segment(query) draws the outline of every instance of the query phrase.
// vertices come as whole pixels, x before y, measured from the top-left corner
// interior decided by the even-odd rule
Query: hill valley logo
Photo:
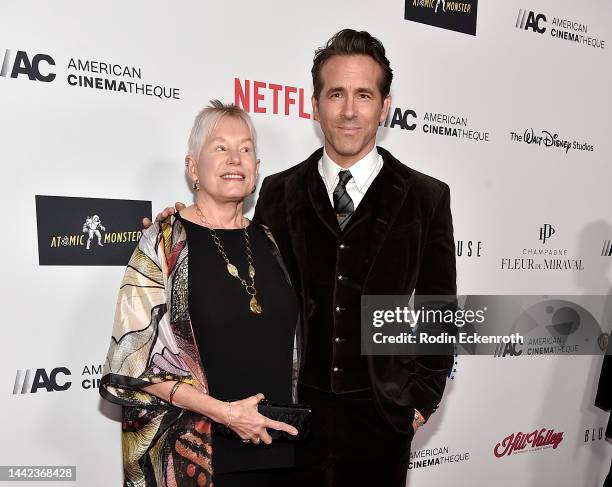
[[[493,450],[495,457],[499,458],[518,453],[533,452],[551,448],[556,450],[563,439],[563,432],[557,432],[553,429],[540,428],[528,433],[519,432],[511,434],[504,438],[501,442],[497,443]]]

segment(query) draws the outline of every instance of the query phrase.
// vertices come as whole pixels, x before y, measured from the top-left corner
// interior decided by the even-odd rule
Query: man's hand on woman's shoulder
[[[176,202],[174,207],[167,207],[156,216],[155,221],[159,222],[164,220],[173,214],[185,208],[187,206],[181,202]],[[144,229],[148,228],[152,225],[152,221],[147,218],[143,218],[142,222]]]

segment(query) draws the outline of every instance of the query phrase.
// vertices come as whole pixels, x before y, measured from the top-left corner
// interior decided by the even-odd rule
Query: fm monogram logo
[[[554,233],[555,235],[555,229],[549,224],[544,224],[540,229],[539,240],[543,242],[541,243],[546,243],[546,240],[550,238]]]

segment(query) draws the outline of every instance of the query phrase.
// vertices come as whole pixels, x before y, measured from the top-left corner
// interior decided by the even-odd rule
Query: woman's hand
[[[296,428],[288,424],[270,419],[260,414],[257,409],[258,403],[264,399],[264,395],[260,393],[259,394],[237,401],[231,402],[231,422],[229,426],[233,431],[237,433],[244,442],[250,441],[257,445],[262,441],[266,444],[270,444],[272,440],[266,428],[270,428],[281,431],[284,431],[292,435],[297,435],[298,432]]]

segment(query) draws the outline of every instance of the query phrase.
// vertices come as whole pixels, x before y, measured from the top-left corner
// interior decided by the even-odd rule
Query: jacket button
[[[346,277],[342,275],[338,275],[337,278],[340,282],[341,281],[346,279]]]
[[[339,343],[341,340],[341,338],[337,337],[333,340],[337,343]]]
[[[334,371],[336,373],[341,371],[344,370],[338,367],[333,367],[333,373]]]

